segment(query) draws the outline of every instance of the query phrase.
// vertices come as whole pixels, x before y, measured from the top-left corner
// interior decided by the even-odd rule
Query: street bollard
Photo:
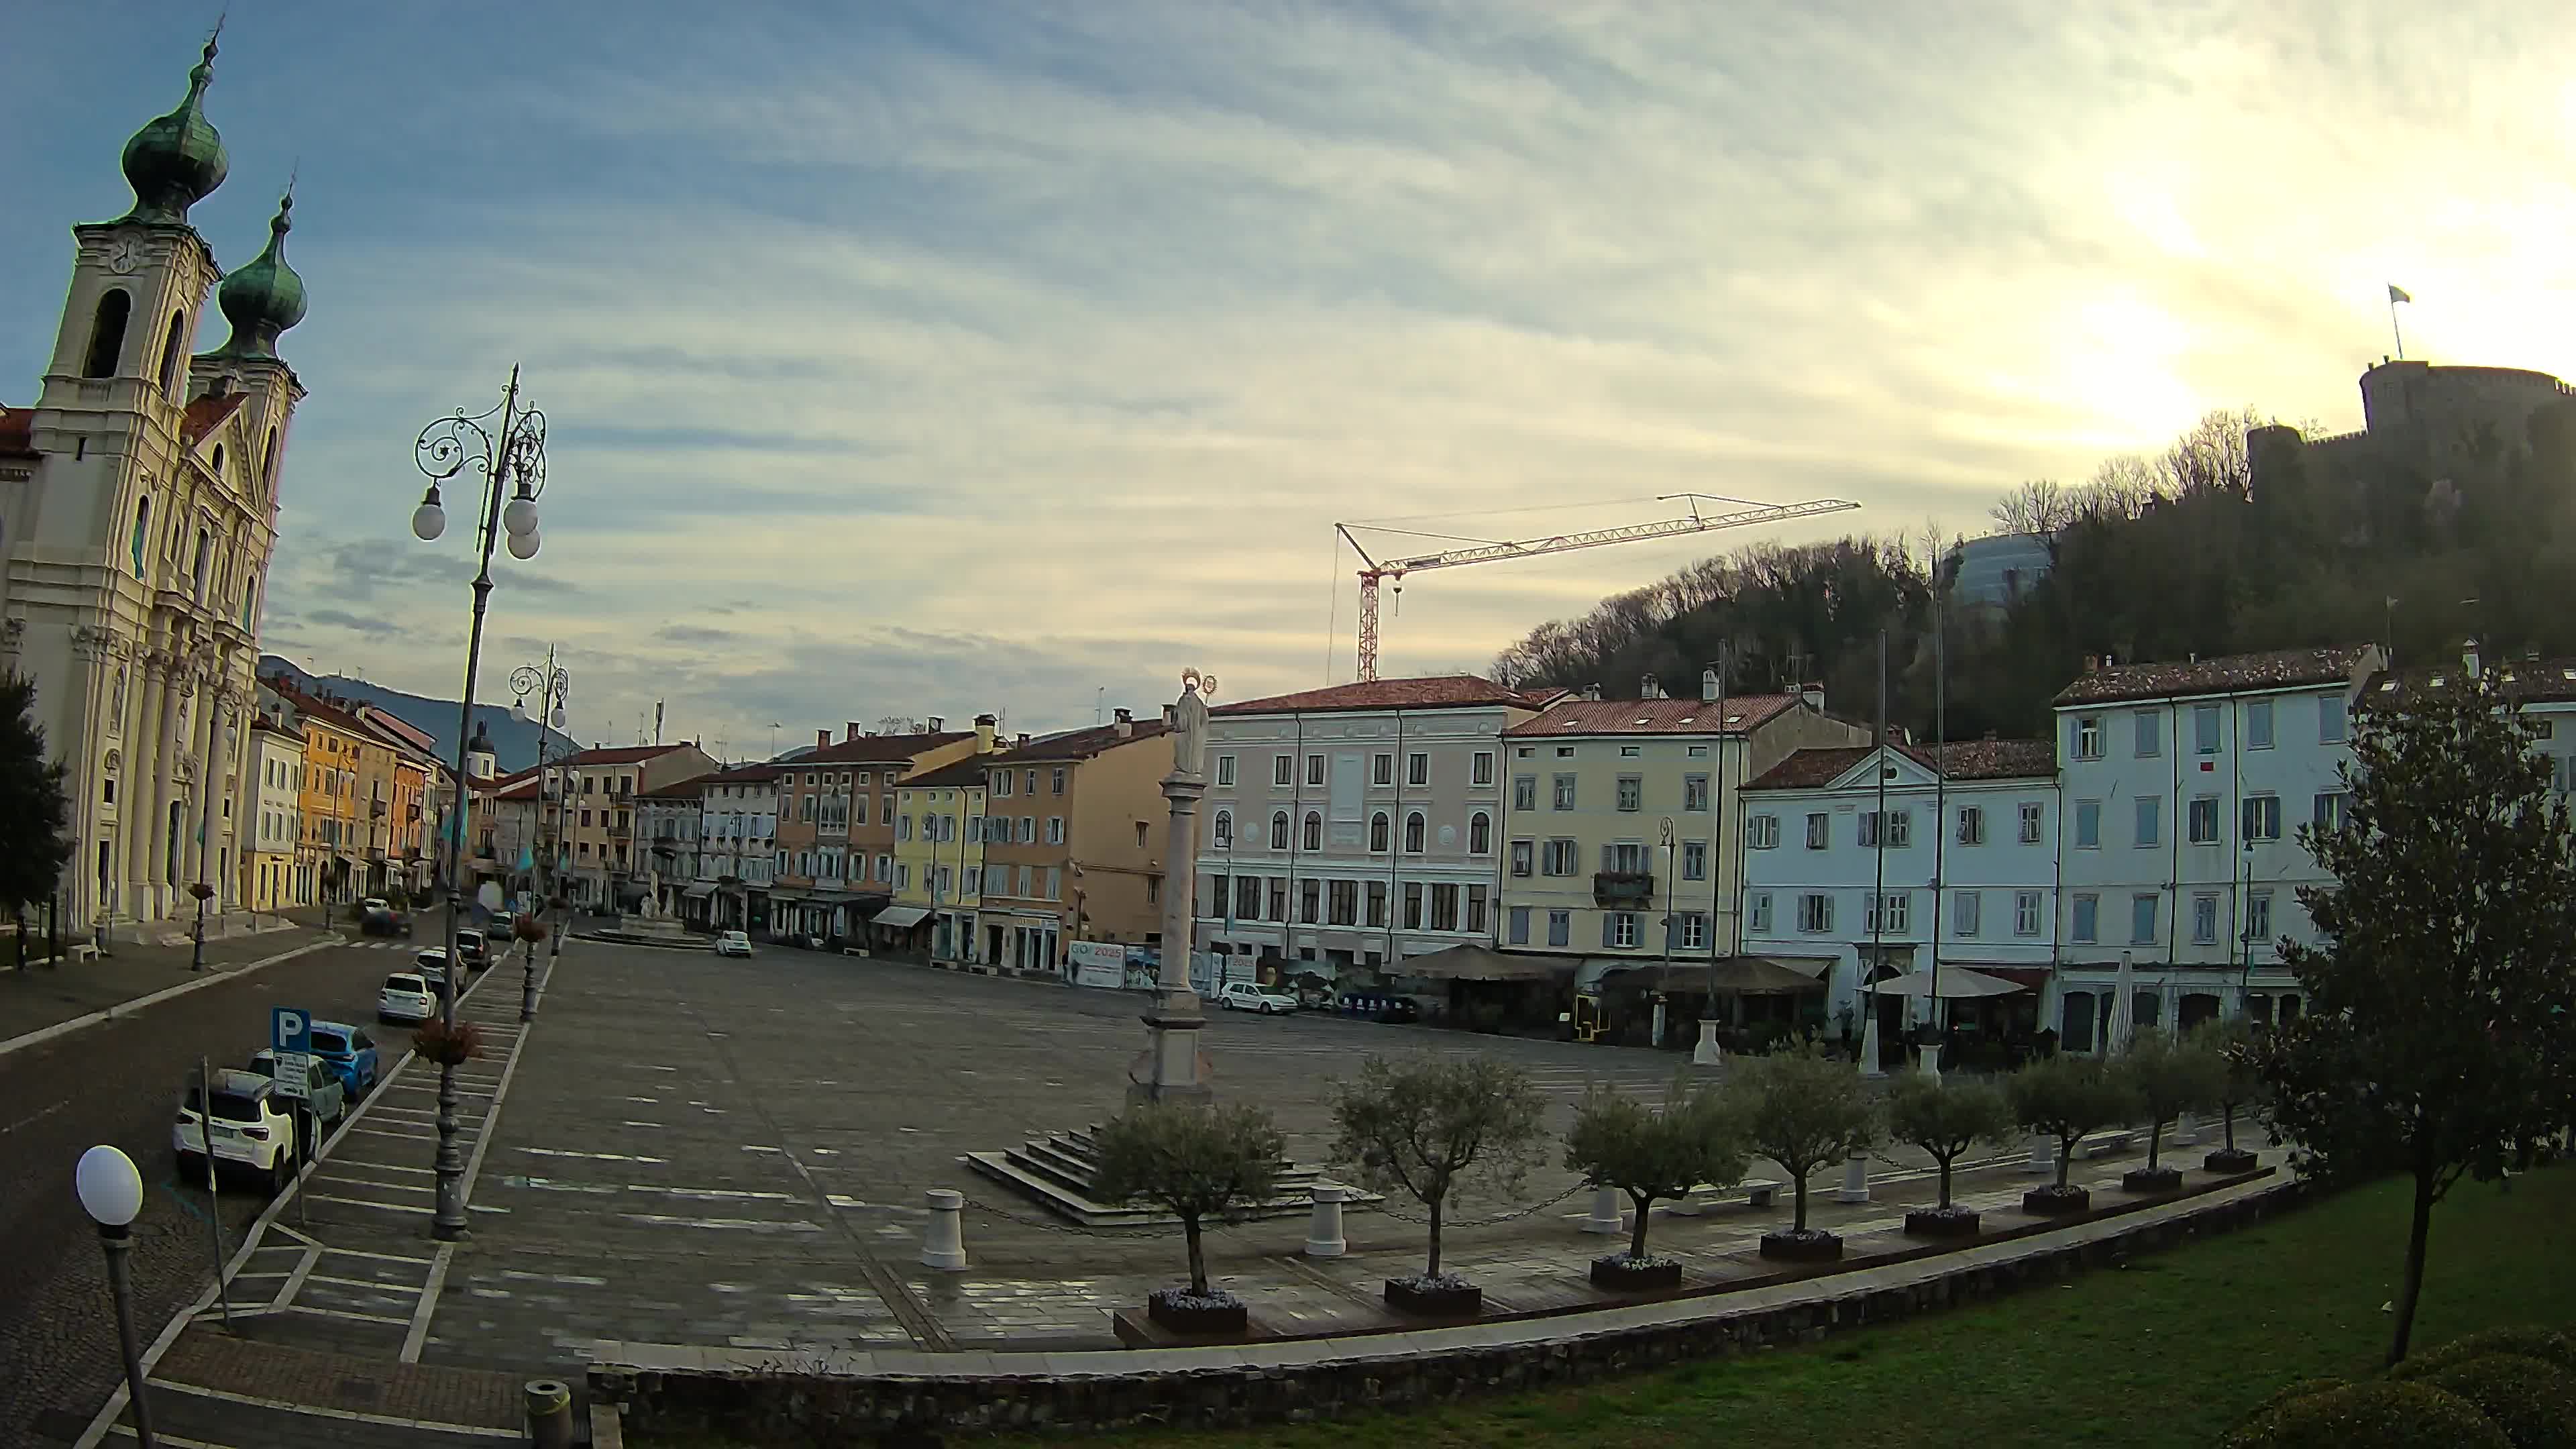
[[[920,1262],[923,1266],[944,1271],[964,1271],[968,1266],[968,1259],[962,1243],[962,1192],[945,1189],[933,1189],[926,1192],[929,1216]]]
[[[1596,1189],[1589,1213],[1580,1228],[1584,1233],[1614,1235],[1623,1233],[1626,1229],[1621,1203],[1621,1194],[1616,1188],[1605,1188]]]
[[[2056,1148],[2055,1138],[2046,1134],[2033,1134],[2027,1160],[2022,1169],[2025,1174],[2054,1176],[2056,1168],[2055,1154]]]
[[[529,1442],[543,1449],[570,1449],[574,1441],[570,1388],[562,1381],[542,1379],[527,1381],[523,1390]]]
[[[2179,1115],[2176,1123],[2167,1140],[2169,1145],[2180,1147],[2196,1145],[2200,1139],[2200,1133],[2194,1114],[2186,1112]]]
[[[1339,1185],[1319,1183],[1312,1190],[1312,1216],[1303,1254],[1312,1257],[1340,1257],[1348,1250],[1343,1225],[1343,1209],[1349,1190]]]
[[[1866,1203],[1871,1200],[1868,1173],[1870,1159],[1867,1154],[1855,1154],[1846,1163],[1844,1179],[1834,1195],[1838,1203],[1852,1204]]]

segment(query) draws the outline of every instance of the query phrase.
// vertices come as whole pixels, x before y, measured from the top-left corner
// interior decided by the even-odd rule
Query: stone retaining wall
[[[1218,1429],[1329,1418],[1364,1410],[1416,1407],[1482,1395],[1616,1377],[1675,1363],[1801,1343],[1997,1296],[2273,1216],[2308,1200],[2311,1184],[2294,1179],[2198,1210],[2152,1220],[2116,1219],[2108,1232],[1987,1262],[1967,1262],[1894,1287],[1853,1283],[1837,1292],[1834,1277],[1810,1280],[1819,1293],[1800,1301],[1732,1309],[1712,1299],[1704,1316],[1646,1325],[1586,1327],[1582,1315],[1555,1319],[1563,1336],[1501,1346],[1443,1346],[1390,1357],[1391,1336],[1366,1340],[1378,1351],[1360,1355],[1355,1339],[1281,1346],[1315,1351],[1292,1354],[1247,1346],[1246,1358],[1284,1360],[1225,1367],[1098,1373],[1056,1373],[1045,1354],[976,1355],[990,1366],[970,1374],[834,1374],[782,1354],[775,1367],[698,1372],[596,1366],[589,1375],[593,1400],[621,1405],[628,1430],[639,1437],[713,1432],[757,1444],[871,1444],[890,1431],[972,1434],[1026,1431],[1075,1432],[1171,1426]]]

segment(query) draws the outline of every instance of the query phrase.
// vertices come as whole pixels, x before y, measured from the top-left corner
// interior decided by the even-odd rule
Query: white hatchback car
[[[295,1125],[270,1078],[250,1071],[220,1068],[202,1088],[193,1074],[181,1096],[173,1129],[173,1147],[183,1178],[201,1181],[209,1145],[208,1124],[201,1120],[200,1103],[211,1118],[211,1151],[217,1168],[246,1169],[264,1176],[273,1190],[281,1189],[294,1175],[297,1158]]]
[[[1293,995],[1280,989],[1249,982],[1234,982],[1224,986],[1219,995],[1219,1004],[1229,1009],[1254,1011],[1262,1014],[1291,1013],[1298,1009],[1298,999]]]
[[[746,932],[731,929],[720,934],[717,938],[713,950],[720,956],[749,958],[754,952]]]
[[[386,977],[379,993],[378,1019],[389,1022],[420,1023],[428,1021],[438,1014],[438,1002],[430,983],[417,973],[397,973]]]

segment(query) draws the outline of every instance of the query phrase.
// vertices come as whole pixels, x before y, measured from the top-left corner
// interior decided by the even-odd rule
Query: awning
[[[2044,987],[2051,973],[2047,966],[2014,966],[1972,962],[1963,964],[1966,969],[2007,981],[2028,990],[2037,991]],[[1945,978],[1950,971],[1961,968],[1961,963],[1944,963],[1943,968]]]
[[[711,884],[695,884],[685,888],[683,892],[684,899],[699,899],[711,896],[716,888]]]
[[[899,904],[880,911],[873,919],[871,924],[896,928],[907,928],[918,924],[928,918],[931,913],[927,908]]]
[[[1620,984],[1666,992],[1707,993],[1713,984],[1719,994],[1782,994],[1818,990],[1823,983],[1803,972],[1766,958],[1747,956],[1720,957],[1713,969],[1708,961],[1676,961],[1616,959],[1610,962],[1601,979],[1618,978]]]
[[[1949,966],[1939,971],[1938,994],[1941,999],[1967,999],[2011,994],[2026,989],[2019,984],[1963,967]],[[1873,993],[1919,998],[1931,995],[1933,985],[1931,972],[1910,972],[1877,982],[1868,988]]]
[[[1383,968],[1388,975],[1441,979],[1493,981],[1540,981],[1570,979],[1581,964],[1577,956],[1507,953],[1472,944],[1462,944],[1426,954],[1405,957]]]

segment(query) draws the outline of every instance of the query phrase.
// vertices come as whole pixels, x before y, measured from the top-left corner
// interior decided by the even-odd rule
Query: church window
[[[140,580],[146,576],[145,562],[151,499],[148,494],[138,501],[131,547],[132,565],[135,576]]]
[[[267,485],[273,487],[275,480],[277,464],[277,430],[273,427],[267,430],[263,451],[261,468],[263,479]]]
[[[90,378],[105,378],[113,375],[121,356],[131,308],[131,297],[124,289],[111,289],[101,296],[95,313],[89,351],[82,374]]]
[[[218,443],[213,450],[212,459],[212,470],[219,480],[222,478],[226,459],[224,444]]]
[[[197,534],[191,573],[191,582],[201,590],[206,581],[210,559],[211,539],[207,530],[200,528]]]
[[[159,379],[160,389],[173,401],[179,401],[180,365],[183,358],[186,338],[184,313],[174,312],[167,332]]]

